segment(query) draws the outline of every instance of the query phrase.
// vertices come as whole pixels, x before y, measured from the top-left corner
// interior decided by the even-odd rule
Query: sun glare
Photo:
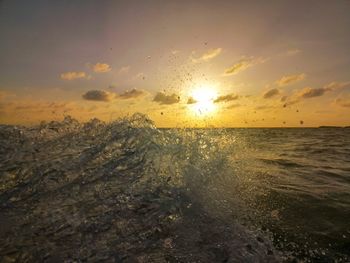
[[[191,105],[190,106],[192,110],[195,113],[202,116],[207,115],[212,113],[216,110],[216,106],[214,103],[215,98],[217,97],[217,93],[214,89],[207,87],[200,87],[192,91],[191,96],[193,100]]]

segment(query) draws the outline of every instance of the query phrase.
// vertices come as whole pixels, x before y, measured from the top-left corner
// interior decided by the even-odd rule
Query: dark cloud
[[[285,96],[281,97],[281,102],[285,102],[288,98],[288,96]]]
[[[305,99],[309,98],[318,97],[323,95],[327,92],[331,90],[330,89],[324,88],[313,88],[307,87],[300,91],[299,96],[300,97]]]
[[[239,104],[232,104],[228,106],[227,109],[232,109],[237,108],[242,106]]]
[[[117,96],[117,94],[115,93],[110,92],[102,90],[91,90],[82,95],[83,99],[87,100],[98,101],[108,102],[114,100]]]
[[[236,100],[240,97],[239,96],[234,94],[227,94],[229,95],[225,95],[217,97],[214,101],[214,103],[227,102],[231,101]]]
[[[198,102],[193,98],[193,97],[189,97],[187,103],[188,104],[194,104]]]
[[[269,90],[263,94],[263,98],[267,99],[270,98],[271,98],[281,93],[280,92],[280,91],[276,88],[274,88]]]
[[[115,89],[118,87],[116,85],[112,84],[111,83],[108,87],[108,89]]]
[[[180,97],[179,96],[175,94],[168,95],[164,94],[166,93],[158,92],[153,99],[154,102],[157,102],[162,105],[169,105],[179,103],[180,99]]]
[[[341,89],[350,87],[350,82],[332,82],[327,85],[321,88],[313,88],[307,87],[300,91],[298,95],[299,95],[300,98],[304,98],[304,99],[322,96],[323,95],[328,92],[335,91]]]
[[[296,103],[303,99],[308,99],[322,96],[327,93],[330,92],[349,87],[350,86],[350,82],[333,82],[320,88],[316,88],[306,87],[297,93],[294,99],[290,100],[287,100],[287,98],[284,100],[281,99],[282,102],[286,101],[283,107],[287,107],[288,106]]]
[[[337,98],[335,101],[336,104],[342,107],[345,107],[350,108],[350,100],[348,99]]]
[[[124,99],[136,98],[144,95],[145,93],[145,91],[136,89],[132,89],[128,91],[126,91],[124,92],[119,95],[119,98]]]
[[[125,91],[119,95],[115,92],[113,92],[102,90],[91,90],[82,95],[82,96],[85,100],[100,101],[108,102],[111,101],[118,99],[127,99],[136,98],[144,95],[146,92],[142,90],[134,89],[129,90]]]
[[[255,106],[255,110],[265,110],[275,108],[273,106],[269,105],[261,105],[256,107]]]
[[[283,105],[284,109],[285,108],[289,106],[293,105],[299,102],[301,100],[295,99],[289,99],[291,100],[286,100],[284,104]]]

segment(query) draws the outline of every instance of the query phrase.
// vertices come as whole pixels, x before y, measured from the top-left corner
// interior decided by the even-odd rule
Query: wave
[[[109,123],[105,123],[95,119],[83,124],[67,116],[62,122],[54,121],[31,127],[0,126],[0,204],[2,225],[0,229],[0,255],[8,260],[33,262],[57,260],[61,261],[168,262],[276,262],[287,258],[275,249],[267,233],[243,225],[241,220],[247,215],[246,199],[234,193],[247,193],[246,198],[253,196],[254,188],[246,183],[231,158],[237,144],[223,130],[157,129],[152,121],[141,113]]]

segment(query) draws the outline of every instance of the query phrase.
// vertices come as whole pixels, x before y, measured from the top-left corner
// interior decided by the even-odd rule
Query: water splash
[[[254,232],[243,226],[237,221],[220,215],[223,207],[214,210],[216,204],[225,204],[226,193],[220,198],[221,185],[225,184],[224,174],[232,172],[227,153],[233,150],[224,135],[218,136],[217,131],[191,130],[158,130],[146,115],[137,114],[107,124],[95,119],[83,124],[67,116],[62,122],[42,123],[35,127],[0,126],[0,173],[1,234],[0,254],[4,260],[33,262],[42,261],[79,261],[150,262],[277,262],[280,258],[267,237],[262,233]]]

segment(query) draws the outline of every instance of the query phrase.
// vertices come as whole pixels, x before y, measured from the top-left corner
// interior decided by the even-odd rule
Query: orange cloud
[[[33,100],[22,100],[21,99],[17,100],[3,103],[0,104],[0,110],[2,114],[0,114],[0,121],[6,123],[29,123],[35,121],[51,118],[58,114],[63,114],[72,111],[76,111],[80,110],[77,105],[73,102],[49,102]]]
[[[111,69],[110,65],[109,65],[105,63],[96,63],[96,64],[92,66],[94,67],[92,67],[94,72],[99,73],[103,73],[111,71]]]
[[[277,85],[281,87],[284,86],[295,83],[299,81],[304,80],[306,78],[306,74],[302,73],[301,74],[285,76],[283,76],[280,80],[276,81]]]
[[[261,64],[267,61],[267,59],[261,58],[247,57],[249,58],[243,58],[237,62],[232,66],[226,69],[224,73],[224,76],[229,76],[234,75],[251,67],[258,64]]]
[[[123,74],[127,74],[129,72],[130,68],[130,66],[123,66],[125,67],[121,67],[118,72],[118,74],[122,75]]]
[[[326,89],[333,90],[345,88],[349,88],[350,86],[350,81],[346,82],[334,82],[336,81],[332,82],[325,86]]]
[[[189,97],[187,103],[188,104],[194,104],[198,102],[193,98],[193,97]]]
[[[2,100],[9,94],[7,92],[3,91],[0,90],[0,100]]]
[[[301,51],[300,49],[291,49],[286,52],[286,56],[293,56],[298,54],[302,52]]]
[[[89,76],[84,72],[75,72],[71,71],[73,72],[66,72],[61,74],[60,77],[61,79],[66,80],[85,79],[89,79],[91,77]]]
[[[207,51],[197,58],[192,58],[192,61],[195,63],[208,61],[218,56],[222,51],[222,49],[220,48],[215,48],[217,49],[212,49]]]

